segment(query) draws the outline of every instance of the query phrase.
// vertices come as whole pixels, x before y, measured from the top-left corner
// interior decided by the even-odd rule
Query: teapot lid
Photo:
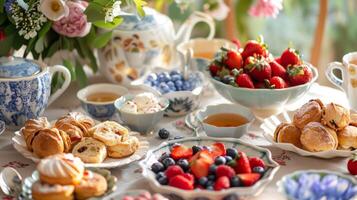
[[[20,58],[22,57],[16,57],[11,56],[7,57],[0,57],[0,78],[18,78],[31,76],[36,74],[40,72],[41,71],[41,67],[36,63],[28,59]]]
[[[117,28],[118,30],[131,31],[140,31],[149,29],[154,28],[159,25],[164,24],[170,22],[170,19],[166,16],[149,7],[144,7],[145,15],[142,19],[135,14],[129,14],[120,16],[124,19],[123,21]]]

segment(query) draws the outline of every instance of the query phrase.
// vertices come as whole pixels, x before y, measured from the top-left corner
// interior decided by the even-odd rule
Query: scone
[[[35,200],[73,200],[74,198],[74,194],[73,196],[74,190],[74,186],[72,185],[58,185],[60,184],[51,185],[37,181],[32,186],[32,198]]]
[[[128,136],[127,140],[124,141],[114,146],[109,146],[107,150],[108,150],[108,156],[114,158],[121,158],[129,156],[133,154],[139,147],[139,141],[136,137],[132,136]]]
[[[105,145],[101,142],[95,139],[90,137],[86,137],[74,147],[72,152],[75,157],[79,157],[84,163],[101,163],[106,158],[107,154],[107,150]]]
[[[84,165],[80,158],[76,158],[71,154],[57,154],[59,155],[54,155],[41,160],[37,166],[37,169],[39,173],[40,180],[45,183],[52,184],[70,185],[74,185],[79,184],[83,176],[84,169]]]
[[[107,188],[107,182],[105,178],[101,175],[87,170],[84,173],[83,179],[81,180],[80,184],[76,185],[75,188],[75,196],[77,200],[84,200],[93,197],[97,197],[102,195],[106,192]]]
[[[323,151],[334,150],[337,148],[338,144],[338,140],[336,132],[332,129],[326,126],[325,126],[318,122],[311,122],[305,126],[302,130],[301,137],[300,136],[301,145],[302,143],[304,149],[311,152],[318,152]]]
[[[339,104],[330,103],[329,105],[328,103],[324,109],[322,117],[322,123],[327,126],[337,131],[344,129],[350,122],[350,111],[342,106],[338,105]]]
[[[296,146],[297,147],[302,148],[302,145],[300,141],[301,132],[299,128],[298,128],[293,124],[285,123],[281,123],[276,129],[274,133],[274,140],[279,143],[290,143]]]
[[[106,145],[109,146],[113,146],[118,144],[124,140],[125,140],[128,134],[128,130],[127,129],[116,122],[112,121],[106,121],[96,125],[96,126],[91,129],[91,133],[94,138],[102,142]]]
[[[339,147],[342,149],[356,149],[357,147],[357,127],[349,125],[340,131],[337,132],[338,139],[339,143]]]
[[[303,105],[303,106],[294,113],[293,120],[293,124],[297,127],[301,129],[305,127],[304,126],[310,122],[320,122],[322,116],[324,104],[318,99],[313,99],[315,100],[311,100]]]
[[[24,139],[25,139],[28,150],[32,151],[32,147],[31,142],[32,144],[33,139],[40,130],[49,128],[50,126],[49,122],[48,122],[46,117],[41,117],[37,119],[30,119],[25,122],[24,128],[21,129],[21,133],[23,134]]]
[[[53,155],[58,154],[65,152],[69,152],[71,144],[69,136],[65,133],[55,128],[50,128],[52,129],[43,129],[38,132],[34,137],[32,140],[31,146],[33,151],[38,157],[42,158]]]

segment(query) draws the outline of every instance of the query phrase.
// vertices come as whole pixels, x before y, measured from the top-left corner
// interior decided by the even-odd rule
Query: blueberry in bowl
[[[160,68],[154,68],[153,70],[147,73],[141,78],[137,80],[132,82],[132,86],[136,86],[148,91],[156,93],[163,96],[168,99],[170,103],[169,107],[165,111],[165,116],[181,116],[191,112],[197,108],[199,104],[199,99],[203,88],[203,84],[204,76],[202,72],[194,71],[189,71],[187,79],[185,78],[181,70],[175,69],[171,70]]]

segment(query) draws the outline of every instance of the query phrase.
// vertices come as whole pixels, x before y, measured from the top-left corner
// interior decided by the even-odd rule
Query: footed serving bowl
[[[226,138],[198,137],[190,137],[181,139],[168,141],[163,143],[159,146],[149,151],[145,159],[139,163],[143,171],[142,174],[148,180],[151,187],[157,192],[163,194],[167,194],[170,196],[178,196],[184,199],[194,199],[200,197],[204,197],[213,200],[221,199],[226,196],[233,193],[237,194],[241,197],[255,196],[261,193],[268,184],[272,181],[275,174],[279,168],[279,166],[272,158],[271,152],[267,149],[255,146],[244,142],[238,139]],[[185,145],[190,147],[194,145],[209,145],[216,142],[222,142],[227,148],[232,147],[237,148],[241,151],[245,152],[247,156],[260,157],[269,167],[262,178],[252,186],[248,187],[238,187],[225,190],[217,191],[201,190],[197,189],[193,190],[184,190],[166,185],[161,185],[155,178],[155,173],[151,171],[151,165],[165,152],[169,152],[170,147],[177,143]]]

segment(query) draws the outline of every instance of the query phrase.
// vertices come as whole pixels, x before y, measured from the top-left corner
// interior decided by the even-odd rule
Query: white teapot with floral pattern
[[[176,49],[178,44],[189,40],[194,26],[199,22],[204,22],[209,25],[210,31],[207,39],[213,39],[215,32],[214,20],[207,14],[200,12],[193,13],[184,23],[179,29],[176,34],[173,23],[169,17],[158,12],[153,9],[145,7],[145,17],[140,19],[134,14],[129,14],[123,15],[124,21],[113,31],[112,40],[104,47],[98,51],[98,55],[100,63],[100,67],[103,74],[112,82],[125,85],[129,85],[131,81],[136,79],[145,73],[146,70],[152,67],[165,67],[173,65],[179,61]]]

